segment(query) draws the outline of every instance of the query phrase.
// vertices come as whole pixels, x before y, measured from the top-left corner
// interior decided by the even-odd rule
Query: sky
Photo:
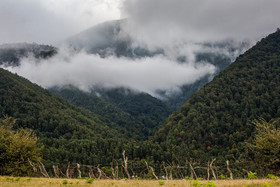
[[[1,27],[0,32],[0,43],[23,42],[32,42],[48,44],[54,44],[70,36],[99,23],[110,20],[119,19],[121,18],[121,13],[120,8],[122,0],[0,0],[0,23]]]
[[[201,40],[210,39],[219,39],[222,37],[261,37],[276,30],[280,23],[279,19],[280,15],[280,0],[0,0],[0,43],[11,42],[32,42],[52,44],[56,42],[92,26],[102,22],[127,17],[131,18],[130,30],[139,39],[147,41],[151,40],[160,43],[163,35],[173,40],[179,40],[175,36],[187,35],[188,39]],[[146,33],[154,33],[149,35]]]
[[[21,65],[17,67],[9,67],[8,69],[46,88],[54,86],[62,86],[71,84],[86,91],[92,87],[101,85],[107,88],[126,87],[156,95],[156,90],[173,90],[178,91],[182,85],[191,84],[207,75],[213,75],[217,68],[208,62],[196,62],[195,53],[203,51],[226,55],[233,60],[244,50],[231,51],[214,47],[206,48],[202,44],[206,42],[218,42],[230,39],[238,44],[243,41],[249,41],[253,44],[270,33],[275,32],[280,25],[280,0],[0,0],[0,43],[21,42],[35,42],[41,44],[50,44],[55,45],[69,37],[95,25],[107,21],[128,18],[122,29],[124,33],[132,38],[135,44],[153,50],[160,48],[165,50],[165,56],[146,57],[139,59],[119,58],[113,55],[106,58],[83,52],[73,54],[67,49],[59,49],[59,54],[50,59],[39,62],[32,57],[21,59]],[[175,60],[182,55],[187,56],[187,61],[184,65]]]

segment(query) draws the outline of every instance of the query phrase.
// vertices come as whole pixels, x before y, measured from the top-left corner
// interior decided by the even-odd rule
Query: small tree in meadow
[[[41,155],[42,147],[38,147],[36,143],[37,143],[37,137],[29,130],[21,129],[15,132],[12,128],[16,120],[9,117],[5,117],[4,119],[0,119],[0,175],[26,176],[31,176],[34,172],[28,161],[28,159],[33,162],[41,161]]]

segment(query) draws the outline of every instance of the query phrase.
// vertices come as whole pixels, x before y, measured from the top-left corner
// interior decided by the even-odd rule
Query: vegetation
[[[41,153],[43,147],[38,147],[36,143],[37,143],[37,137],[29,130],[25,129],[21,129],[15,132],[12,128],[16,121],[8,117],[4,119],[0,119],[0,175],[26,176],[33,176],[34,174],[33,170],[29,163],[29,161],[33,162],[37,162],[41,160]],[[19,181],[20,179],[19,177],[14,180]]]
[[[98,92],[99,98],[95,92],[90,92],[86,93],[76,88],[70,86],[63,88],[52,88],[51,91],[57,94],[70,101],[76,105],[87,109],[94,113],[99,115],[105,117],[108,122],[113,123],[118,127],[118,131],[127,136],[138,140],[142,140],[146,139],[153,134],[156,129],[171,112],[167,106],[157,99],[147,94],[141,93],[133,93],[128,90],[117,89],[109,90],[101,90]]]
[[[0,176],[0,187],[7,187],[26,186],[30,187],[45,186],[84,186],[107,187],[115,187],[120,186],[125,187],[138,186],[142,186],[157,187],[162,186],[171,187],[176,186],[181,187],[204,186],[215,186],[220,187],[224,186],[241,187],[265,187],[263,186],[275,187],[280,185],[280,180],[270,180],[266,179],[258,180],[235,180],[229,181],[225,180],[209,181],[197,181],[173,180],[164,181],[144,180],[95,180],[92,184],[88,184],[85,179],[69,179],[43,178],[27,178],[23,177],[21,180],[17,181],[12,177],[8,178],[4,176]]]
[[[107,164],[111,162],[113,157],[118,157],[117,154],[121,157],[122,149],[122,144],[129,142],[133,143],[130,139],[117,130],[114,124],[109,122],[101,116],[92,113],[84,109],[79,108],[52,94],[48,91],[38,86],[19,76],[12,74],[0,68],[0,116],[7,115],[17,119],[14,125],[14,129],[33,129],[34,133],[40,138],[38,143],[42,143],[45,147],[43,154],[44,161],[50,169],[54,164],[73,162],[91,164]],[[113,156],[108,156],[109,152]]]
[[[252,180],[253,179],[257,179],[258,177],[257,178],[257,173],[255,172],[250,171],[248,174],[248,179]]]
[[[220,165],[227,160],[235,163],[237,168],[254,168],[258,167],[254,163],[248,164],[246,159],[241,160],[246,148],[244,142],[252,137],[255,132],[255,127],[250,123],[254,120],[260,117],[267,121],[280,117],[280,102],[279,98],[280,90],[280,52],[280,30],[263,39],[255,46],[239,57],[236,61],[223,71],[208,84],[190,98],[178,111],[171,115],[161,129],[154,135],[154,142],[159,142],[161,147],[165,150],[163,160],[179,160],[192,159],[206,165],[208,161],[215,157]],[[266,164],[273,164],[272,160]],[[262,167],[263,170],[267,165]],[[257,171],[261,173],[265,171]],[[275,138],[280,136],[278,134]]]
[[[277,122],[279,125],[279,120],[276,120],[272,122],[267,122],[263,119],[259,119],[261,120],[254,120],[253,123],[255,125],[256,129],[256,133],[251,143],[247,142],[248,153],[247,153],[251,158],[253,163],[259,168],[263,170],[268,170],[269,169],[275,172],[278,172],[280,163],[280,149],[279,151],[280,143],[280,129],[276,127]]]
[[[85,107],[80,108],[19,76],[0,69],[0,116],[8,115],[16,120],[12,129],[18,130],[15,134],[11,128],[2,127],[4,134],[6,129],[14,137],[34,136],[28,131],[18,129],[31,129],[40,139],[32,138],[35,145],[44,145],[43,161],[50,176],[84,177],[85,174],[91,178],[105,179],[110,178],[116,179],[120,178],[181,179],[188,175],[194,179],[216,179],[220,176],[231,177],[247,177],[248,171],[255,171],[261,177],[276,173],[279,168],[279,122],[266,122],[280,117],[280,67],[280,31],[270,35],[240,57],[213,80],[190,98],[180,109],[169,117],[153,137],[150,137],[168,112],[162,103],[147,95],[143,94],[138,97],[130,93],[126,97],[117,90],[100,94],[102,99],[78,92],[60,92],[75,104]],[[4,164],[9,163],[9,159],[1,155],[1,174],[14,175],[27,175],[32,168],[27,166],[14,173],[4,173],[6,168]],[[23,159],[26,165],[26,159],[30,157],[31,163],[41,160],[34,152],[34,159],[30,156]],[[18,155],[11,163],[16,164],[22,157]],[[12,149],[21,143],[16,143],[8,146]],[[1,136],[1,141],[6,142],[6,136]],[[54,171],[59,165],[59,173]],[[253,121],[261,117],[262,121]],[[84,100],[78,96],[86,98],[88,103]],[[5,150],[7,145],[0,148]],[[14,150],[21,150],[19,146]],[[7,167],[18,168],[11,165]],[[201,181],[196,183],[200,185]]]

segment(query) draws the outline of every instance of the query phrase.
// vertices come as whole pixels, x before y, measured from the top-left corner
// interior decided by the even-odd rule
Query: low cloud
[[[32,57],[21,59],[21,65],[17,67],[8,67],[9,70],[27,78],[28,79],[46,88],[57,86],[62,87],[68,85],[72,85],[82,90],[87,91],[96,86],[100,86],[104,88],[109,88],[126,87],[137,91],[149,93],[155,96],[158,90],[165,90],[170,91],[179,90],[179,87],[186,84],[190,84],[207,75],[215,73],[215,67],[208,63],[197,63],[191,62],[182,64],[163,56],[148,57],[134,60],[126,58],[117,58],[113,56],[106,58],[102,58],[97,55],[90,55],[83,52],[72,54],[67,50],[61,50],[59,54],[47,60],[40,60],[40,62]]]

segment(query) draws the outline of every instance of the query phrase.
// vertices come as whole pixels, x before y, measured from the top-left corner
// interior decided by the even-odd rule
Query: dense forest
[[[187,157],[206,162],[211,158],[216,157],[220,160],[229,160],[236,162],[245,156],[245,146],[244,141],[249,141],[255,133],[255,126],[251,124],[253,120],[261,118],[267,121],[280,118],[280,111],[279,107],[280,103],[280,40],[280,30],[270,35],[259,42],[252,48],[242,55],[232,64],[218,75],[208,84],[190,98],[178,111],[171,115],[161,129],[155,135],[153,140],[172,152],[176,152],[176,157]]]
[[[163,104],[144,94],[138,98],[132,95],[126,98],[119,98],[118,91],[108,92],[99,98],[88,93],[82,93],[78,90],[71,89],[70,93],[67,89],[51,92],[42,88],[19,76],[0,68],[0,115],[12,117],[14,121],[13,130],[26,129],[32,129],[38,139],[37,143],[40,148],[43,144],[42,161],[52,177],[56,175],[52,167],[57,166],[66,171],[67,165],[73,167],[78,163],[84,166],[82,170],[86,176],[93,168],[95,173],[102,171],[104,176],[112,176],[116,168],[119,172],[119,177],[130,177],[129,173],[135,176],[147,178],[156,178],[154,172],[158,176],[180,178],[194,173],[191,166],[207,166],[212,159],[211,166],[216,158],[219,171],[219,175],[227,171],[225,164],[229,159],[235,176],[242,176],[241,169],[256,170],[264,175],[269,172],[278,173],[279,163],[276,158],[280,155],[274,148],[269,152],[265,151],[259,143],[259,137],[268,138],[278,143],[279,139],[273,140],[275,134],[279,136],[279,123],[276,119],[280,117],[280,30],[263,39],[252,48],[242,55],[232,64],[196,93],[177,111],[164,120],[170,111],[164,108]],[[67,101],[53,93],[61,95],[72,102]],[[206,171],[196,169],[197,174],[201,174]],[[262,167],[264,162],[272,164]],[[6,174],[4,170],[0,170],[2,174]],[[268,147],[275,148],[268,143]],[[266,154],[265,158],[261,153]],[[147,106],[143,108],[138,106]]]
[[[129,132],[127,135],[136,139],[148,139],[149,136],[152,136],[157,129],[171,113],[171,109],[165,104],[161,101],[155,98],[148,94],[144,93],[140,93],[134,92],[128,89],[122,88],[105,90],[100,88],[98,91],[96,89],[92,91],[87,93],[78,89],[74,87],[68,86],[69,87],[57,88],[53,88],[49,90],[51,91],[78,106],[85,108],[96,114],[103,116],[113,121],[121,127],[125,129]]]

